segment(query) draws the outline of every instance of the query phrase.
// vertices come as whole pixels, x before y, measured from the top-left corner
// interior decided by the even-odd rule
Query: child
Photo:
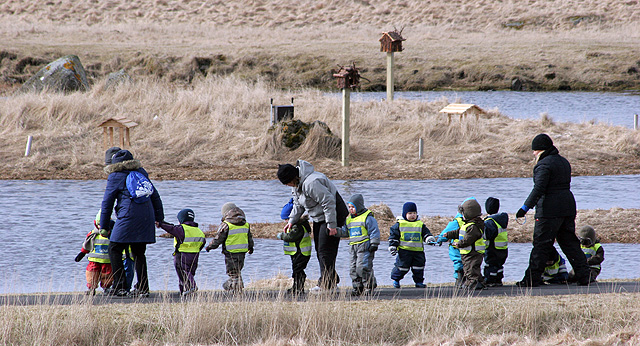
[[[459,207],[459,213],[462,214],[463,222],[459,230],[455,230],[447,232],[444,237],[448,239],[458,239],[458,243],[453,245],[459,249],[463,266],[464,274],[464,283],[461,288],[472,290],[481,290],[485,288],[481,272],[481,267],[485,249],[485,243],[483,237],[484,223],[481,217],[481,207],[475,198],[468,198]]]
[[[226,291],[242,292],[243,288],[243,284],[241,274],[243,268],[246,253],[252,254],[254,249],[254,244],[249,225],[246,221],[245,213],[233,203],[224,203],[221,211],[222,215],[221,223],[214,238],[209,245],[205,248],[207,252],[222,245],[222,252],[225,256],[226,271],[229,278],[222,286]]]
[[[286,291],[291,295],[301,295],[305,294],[304,288],[306,277],[305,270],[310,259],[312,244],[310,233],[311,227],[308,221],[308,216],[304,215],[300,220],[291,227],[288,232],[279,232],[276,237],[284,241],[284,253],[291,256],[292,270],[293,286]],[[293,197],[283,208],[281,212],[281,219],[288,220],[293,207]]]
[[[458,241],[458,239],[449,240],[444,236],[447,232],[455,230],[459,230],[463,223],[462,218],[462,214],[457,213],[454,220],[450,221],[438,237],[437,242],[440,245],[445,242],[449,242],[448,251],[449,257],[453,263],[454,272],[453,276],[455,280],[455,287],[461,287],[464,282],[464,272],[461,258],[459,249],[455,245]]]
[[[577,233],[578,238],[580,241],[582,250],[586,257],[590,270],[590,282],[595,282],[601,270],[601,264],[604,260],[604,250],[600,243],[595,231],[593,227],[586,225],[581,228]],[[569,274],[569,282],[575,282],[575,274],[572,268]]]
[[[485,263],[484,272],[485,284],[489,287],[499,287],[503,286],[502,280],[504,276],[503,270],[505,262],[508,256],[508,236],[507,232],[508,218],[508,214],[504,212],[498,214],[499,208],[499,199],[490,197],[485,201],[485,208],[488,215],[484,220],[485,229],[484,230],[484,238],[486,242],[486,248],[484,258]]]
[[[412,202],[406,202],[403,206],[402,217],[390,228],[389,245],[388,249],[392,256],[398,255],[393,269],[391,275],[393,282],[393,287],[400,288],[400,281],[408,272],[411,268],[415,287],[422,288],[427,287],[424,283],[424,269],[426,261],[424,251],[423,242],[436,242],[430,231],[418,217],[417,208],[416,204]]]
[[[354,194],[347,203],[347,207],[350,215],[347,218],[345,224],[339,231],[340,237],[349,237],[350,252],[351,258],[350,273],[353,289],[351,293],[352,296],[358,296],[362,294],[371,294],[373,290],[377,287],[377,284],[373,269],[373,261],[375,252],[378,248],[380,241],[380,233],[377,221],[374,217],[371,211],[365,208],[362,194]]]
[[[113,280],[112,269],[108,253],[109,241],[109,231],[98,229],[101,212],[99,210],[94,222],[94,229],[88,233],[83,243],[81,251],[75,258],[75,262],[79,262],[85,255],[89,254],[88,258],[89,262],[86,268],[86,277],[88,290],[86,295],[94,295],[99,284],[105,291],[111,287]],[[115,223],[111,220],[111,227]]]
[[[195,215],[192,209],[183,209],[177,215],[179,225],[174,225],[163,221],[157,223],[157,227],[161,228],[174,236],[174,265],[179,281],[179,290],[181,295],[184,296],[194,293],[198,290],[194,277],[195,276],[199,258],[199,253],[206,243],[206,239],[204,233],[198,228],[198,224],[194,220]]]
[[[566,284],[568,278],[568,274],[564,258],[559,254],[554,246],[553,250],[550,254],[546,262],[546,266],[542,275],[542,279],[544,283],[549,284]]]

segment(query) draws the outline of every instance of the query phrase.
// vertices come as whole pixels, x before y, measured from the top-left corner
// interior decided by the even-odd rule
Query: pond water
[[[640,93],[636,92],[526,92],[504,91],[410,91],[402,92],[394,92],[394,99],[404,99],[430,101],[438,100],[444,97],[451,103],[469,103],[478,105],[481,109],[490,110],[496,108],[503,114],[512,118],[529,119],[533,118],[538,119],[542,113],[547,113],[554,121],[570,122],[594,121],[633,128],[634,114],[640,114]],[[355,92],[351,94],[352,102],[386,99],[386,92]],[[330,93],[338,98],[341,93]]]
[[[83,290],[86,259],[76,264],[73,259],[80,249],[86,233],[92,229],[92,221],[100,205],[106,180],[84,181],[62,180],[34,181],[0,180],[0,232],[2,236],[0,264],[0,293]],[[532,186],[531,178],[499,178],[495,179],[375,181],[335,181],[345,200],[353,193],[363,193],[367,205],[383,202],[399,214],[404,201],[416,201],[420,214],[454,216],[457,205],[468,196],[469,186],[473,186],[474,196],[482,202],[491,195],[500,198],[503,211],[515,212],[527,196]],[[231,200],[245,210],[249,222],[278,222],[281,207],[290,198],[289,189],[275,180],[269,181],[159,181],[155,183],[162,197],[167,221],[177,223],[175,216],[180,209],[187,207],[195,210],[197,220],[203,228],[219,222],[220,206]],[[572,187],[579,209],[639,208],[640,200],[639,175],[605,176],[574,177]],[[246,282],[272,277],[279,272],[289,275],[290,259],[283,255],[280,240],[257,239],[256,253],[248,257],[244,276]],[[152,289],[176,289],[177,283],[172,263],[172,239],[158,238],[158,242],[148,247],[149,267]],[[634,278],[640,276],[637,264],[629,265],[628,258],[635,258],[639,244],[605,244],[607,259],[601,278]],[[201,288],[219,288],[225,278],[223,257],[219,250],[203,254],[198,272]],[[445,246],[427,248],[428,282],[452,282],[450,261]],[[507,280],[519,280],[527,264],[530,244],[512,244],[506,270]],[[395,260],[385,251],[380,251],[375,261],[376,272],[381,284],[390,284],[389,274]],[[347,250],[348,246],[344,240],[339,257],[339,273],[343,279],[342,284],[349,285]],[[314,253],[308,268],[309,278],[317,278],[318,265]]]

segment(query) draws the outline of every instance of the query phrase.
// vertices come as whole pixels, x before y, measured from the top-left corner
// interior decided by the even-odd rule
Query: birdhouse
[[[347,88],[356,89],[359,87],[359,82],[360,76],[354,62],[352,66],[347,67],[341,66],[337,73],[333,74],[333,77],[335,77],[337,82],[337,86],[339,89],[343,89]]]
[[[106,120],[97,126],[103,128],[103,146],[104,150],[114,146],[114,129],[117,128],[119,129],[120,137],[120,148],[131,147],[130,140],[130,128],[137,126],[138,124],[130,120],[123,117],[113,117]]]
[[[292,120],[294,116],[294,98],[291,98],[291,105],[273,105],[273,97],[270,100],[271,105],[270,108],[271,109],[270,114],[270,125],[274,125],[279,122],[286,120]]]
[[[401,31],[393,30],[395,31],[383,32],[382,36],[379,40],[381,44],[380,49],[381,52],[399,52],[403,51],[402,42],[406,39],[401,36]]]
[[[450,124],[452,115],[458,115],[461,122],[463,117],[469,115],[475,115],[477,120],[480,115],[487,113],[475,104],[461,104],[453,103],[448,105],[438,112],[447,115]]]

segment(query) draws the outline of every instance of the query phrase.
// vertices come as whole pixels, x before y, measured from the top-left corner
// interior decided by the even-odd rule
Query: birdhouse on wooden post
[[[114,129],[117,128],[119,129],[120,137],[120,147],[122,148],[131,147],[130,138],[130,128],[134,127],[138,125],[137,123],[123,117],[113,117],[106,120],[97,126],[103,128],[103,146],[104,150],[114,146]]]
[[[459,115],[459,119],[461,122],[463,118],[468,115],[475,115],[477,121],[479,116],[487,113],[475,104],[461,104],[453,103],[448,105],[438,112],[448,115],[448,123],[451,123],[451,117],[455,114]]]
[[[394,52],[400,52],[403,50],[402,43],[405,39],[401,35],[402,30],[393,30],[395,31],[383,32],[382,36],[379,40],[381,44],[380,49],[381,52],[387,52],[387,101],[393,101],[394,85]]]
[[[383,32],[382,36],[379,40],[380,44],[381,44],[380,49],[381,52],[401,52],[403,49],[402,45],[402,41],[407,40],[401,36],[401,31],[393,30],[395,31]]]
[[[350,93],[351,89],[357,89],[359,85],[360,76],[354,62],[351,66],[347,67],[341,66],[337,73],[333,74],[337,81],[337,85],[343,92],[343,97],[342,112],[343,116],[342,127],[342,166],[349,166],[349,150],[350,146],[349,142],[350,124]]]

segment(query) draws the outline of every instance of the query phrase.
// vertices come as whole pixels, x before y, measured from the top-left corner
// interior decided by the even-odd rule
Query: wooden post
[[[419,159],[422,159],[423,157],[423,152],[424,142],[422,138],[420,138],[419,141],[419,149],[418,147],[419,155]]]
[[[113,127],[109,127],[108,129],[109,135],[109,147],[112,147],[114,142],[114,131]]]
[[[343,90],[343,96],[342,113],[343,117],[342,126],[342,166],[349,166],[349,151],[350,143],[349,145],[350,122],[350,89],[347,85]]]
[[[125,147],[125,132],[123,127],[120,127],[119,131],[120,133],[120,146],[121,148]]]
[[[105,151],[110,147],[106,146],[108,145],[108,131],[106,127],[104,127],[103,130],[103,151]]]
[[[387,101],[393,101],[394,95],[393,97],[394,91],[394,53],[392,52],[387,52]]]
[[[634,114],[634,130],[637,130],[638,128],[638,122],[639,118],[638,114]]]
[[[131,147],[130,140],[130,130],[129,128],[125,128],[125,139],[127,148],[129,148]]]

